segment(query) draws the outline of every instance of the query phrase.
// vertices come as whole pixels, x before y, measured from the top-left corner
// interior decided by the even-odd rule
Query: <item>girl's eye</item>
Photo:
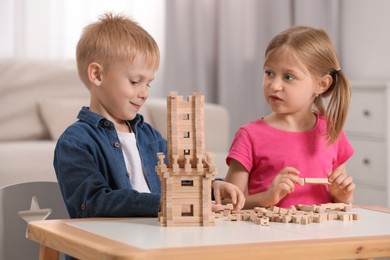
[[[138,84],[139,82],[138,81],[134,81],[130,80],[131,84],[134,85]]]
[[[285,79],[289,81],[294,79],[294,77],[290,75],[286,74],[284,77]]]
[[[146,86],[149,88],[151,88],[151,85],[148,83]]]

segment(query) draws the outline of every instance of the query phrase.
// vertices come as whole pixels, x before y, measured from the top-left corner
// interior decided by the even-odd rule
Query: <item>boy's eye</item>
[[[139,83],[138,81],[134,81],[130,80],[131,84],[135,85]]]
[[[270,71],[267,70],[264,72],[266,76],[270,77],[274,74]]]

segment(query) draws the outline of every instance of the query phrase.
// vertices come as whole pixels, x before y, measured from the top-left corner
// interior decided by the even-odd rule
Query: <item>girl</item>
[[[354,152],[342,129],[347,116],[350,99],[350,90],[348,80],[340,67],[336,54],[329,37],[325,31],[308,27],[299,26],[287,29],[272,39],[267,48],[265,54],[263,89],[264,96],[272,111],[269,115],[241,127],[236,134],[227,157],[228,171],[226,180],[238,186],[246,195],[245,209],[260,206],[266,207],[274,205],[285,207],[298,204],[319,204],[333,202],[351,203],[355,186],[351,176],[347,175],[345,163]],[[301,185],[303,177],[318,178],[328,178],[330,184]],[[324,97],[330,99],[325,110],[323,103]]]

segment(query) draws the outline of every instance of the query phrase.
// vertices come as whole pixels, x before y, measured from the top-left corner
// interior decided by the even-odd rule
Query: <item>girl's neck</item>
[[[309,114],[280,114],[272,113],[265,117],[264,120],[266,123],[274,128],[290,132],[302,132],[307,131],[313,128],[316,124],[317,120],[316,115],[312,112]]]

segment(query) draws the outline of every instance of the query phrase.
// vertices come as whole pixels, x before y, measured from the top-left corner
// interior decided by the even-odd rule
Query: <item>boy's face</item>
[[[101,115],[114,122],[116,126],[124,123],[124,120],[130,120],[134,119],[137,113],[147,99],[149,85],[154,78],[155,73],[155,69],[147,67],[142,59],[137,58],[132,62],[123,62],[112,65],[106,72],[103,67],[103,72],[101,73],[100,84],[93,86],[93,90],[91,90],[91,105],[90,110]]]

